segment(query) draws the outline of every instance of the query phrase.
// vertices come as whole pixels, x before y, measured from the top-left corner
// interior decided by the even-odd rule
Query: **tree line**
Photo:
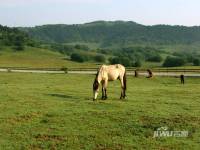
[[[188,52],[175,52],[166,57],[161,56],[164,52],[158,48],[151,46],[131,46],[127,47],[127,46],[112,48],[113,47],[91,49],[88,45],[84,44],[74,44],[58,43],[61,41],[49,43],[43,42],[38,39],[34,39],[26,32],[22,31],[18,28],[11,28],[0,25],[0,50],[2,46],[11,46],[14,50],[19,51],[24,50],[24,47],[27,46],[37,47],[50,49],[54,51],[57,51],[67,56],[69,56],[72,61],[82,62],[91,61],[101,63],[107,63],[114,64],[118,63],[123,64],[128,67],[142,67],[144,62],[149,62],[162,63],[162,66],[167,67],[182,66],[188,64],[198,66],[200,65],[200,57],[199,53],[187,51]],[[130,25],[142,26],[132,22],[97,22],[81,25],[77,25],[72,26],[72,28],[75,26],[78,28],[89,28],[85,34],[89,34],[83,38],[88,42],[90,42],[86,40],[88,36],[93,36],[93,32],[89,30],[91,27],[96,30],[99,30],[100,26],[103,30],[104,26],[108,26],[113,28],[113,35],[115,32],[115,30],[120,29],[119,26],[123,26],[124,28],[125,24],[128,29]],[[156,26],[162,34],[162,30],[164,30],[163,26]],[[116,42],[114,38],[118,38],[123,41],[120,36],[115,37],[114,34],[112,39]],[[74,38],[77,36],[72,31],[67,34],[73,34]],[[98,35],[103,39],[103,35],[105,31]],[[52,24],[52,30],[56,30],[52,34],[57,31]],[[62,25],[64,29],[67,25]],[[40,32],[40,30],[37,31],[42,33],[43,28]],[[56,35],[58,34],[54,34],[55,37],[57,40]],[[197,27],[192,27],[197,30]],[[45,27],[47,30],[49,26]],[[40,26],[35,28],[41,28]],[[51,38],[51,36],[48,37]]]
[[[14,50],[19,51],[24,50],[24,46],[26,45],[30,46],[34,46],[36,42],[30,38],[28,34],[19,30],[18,28],[11,28],[4,26],[0,25],[0,46],[9,46],[13,47]]]
[[[165,25],[145,26],[134,22],[114,21],[115,22],[107,21],[98,21],[96,22],[88,23],[84,24],[72,25],[65,25],[61,24],[55,25],[47,25],[39,26],[28,28],[20,28],[20,30],[26,31],[29,35],[35,38],[45,42],[66,43],[80,42],[84,42],[99,43],[103,47],[108,47],[114,45],[118,45],[122,47],[132,44],[144,44],[148,43],[155,44],[191,44],[196,42],[200,42],[200,27],[195,27],[175,26]]]

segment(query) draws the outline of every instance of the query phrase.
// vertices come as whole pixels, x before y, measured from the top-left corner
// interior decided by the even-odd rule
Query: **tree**
[[[87,45],[82,45],[78,44],[73,47],[77,48],[75,49],[86,50],[86,51],[90,49],[89,48]]]
[[[24,42],[24,37],[20,35],[17,35],[14,42],[15,48],[14,46],[15,50],[19,51],[24,50],[24,44],[25,40]]]
[[[141,61],[139,60],[138,60],[134,63],[133,67],[141,67],[142,65]]]
[[[183,66],[184,65],[186,61],[182,58],[178,57],[172,57],[168,56],[165,60],[163,64],[164,67],[170,67]]]
[[[161,62],[162,61],[162,57],[158,54],[154,54],[156,55],[151,55],[145,60],[152,62]]]
[[[113,57],[109,58],[110,65],[111,64],[120,64],[120,60],[119,57],[117,57],[111,58]]]
[[[96,55],[94,58],[96,62],[105,62],[106,60],[105,56],[103,55]]]
[[[124,57],[120,58],[121,65],[122,64],[127,67],[130,67],[131,66],[131,62],[129,58],[127,57]]]
[[[84,62],[84,57],[81,55],[77,53],[72,53],[71,58],[72,61],[80,62]]]
[[[15,46],[14,48],[16,51],[20,51],[24,50],[24,46],[20,44],[20,45]]]
[[[109,60],[110,64],[121,64],[127,67],[130,67],[131,66],[131,62],[129,58],[127,57],[113,57],[115,58],[110,58]]]
[[[196,66],[200,66],[200,59],[196,58],[193,60],[193,65]]]

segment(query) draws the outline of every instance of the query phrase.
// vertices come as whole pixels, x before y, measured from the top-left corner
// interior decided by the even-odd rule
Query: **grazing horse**
[[[108,81],[113,81],[119,79],[121,84],[121,95],[120,99],[124,99],[126,96],[126,71],[124,66],[120,64],[115,64],[117,65],[102,65],[99,69],[96,75],[93,85],[93,100],[96,100],[97,98],[100,84],[102,84],[102,98],[103,100],[107,99],[107,89]]]

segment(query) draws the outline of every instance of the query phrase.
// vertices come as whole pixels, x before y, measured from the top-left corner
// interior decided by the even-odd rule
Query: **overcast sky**
[[[148,25],[163,24],[178,25],[182,25],[191,26],[200,25],[200,0],[0,0],[0,24],[10,26],[32,26],[46,24],[76,24],[90,22],[98,20],[105,20],[110,21],[119,20],[130,21],[134,21],[141,24]]]

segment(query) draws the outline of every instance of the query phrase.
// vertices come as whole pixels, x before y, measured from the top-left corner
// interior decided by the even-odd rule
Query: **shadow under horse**
[[[117,65],[102,65],[97,72],[93,85],[93,100],[96,100],[98,95],[100,85],[102,85],[102,99],[105,100],[107,99],[107,91],[108,81],[114,81],[118,79],[120,80],[121,86],[121,94],[120,99],[125,99],[126,95],[127,84],[126,83],[126,70],[124,66],[120,64],[115,64]]]

